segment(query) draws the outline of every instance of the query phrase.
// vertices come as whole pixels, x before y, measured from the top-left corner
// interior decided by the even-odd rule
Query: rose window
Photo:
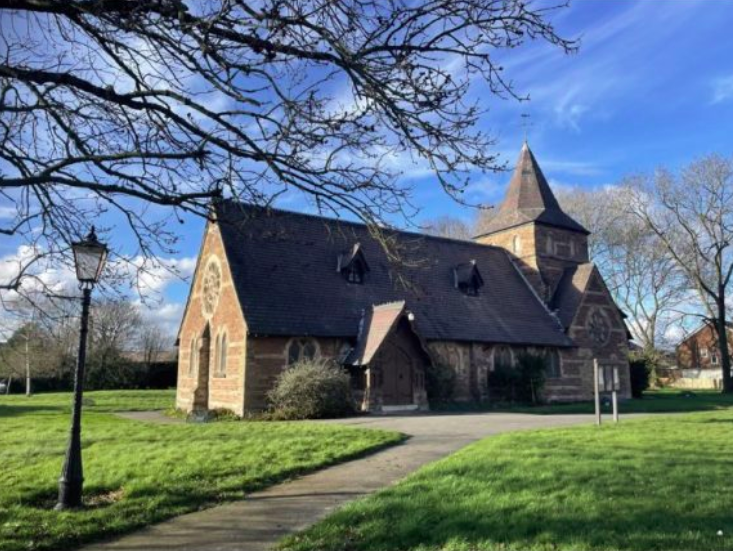
[[[602,345],[608,341],[610,334],[610,326],[605,316],[598,310],[597,310],[592,313],[588,323],[588,330],[591,337],[597,344]]]
[[[212,315],[217,305],[219,297],[221,284],[221,273],[218,263],[211,262],[207,267],[203,280],[203,294],[202,307],[204,314],[208,316]]]

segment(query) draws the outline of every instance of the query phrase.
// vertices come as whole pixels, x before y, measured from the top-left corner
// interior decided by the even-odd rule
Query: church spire
[[[493,233],[528,223],[534,222],[587,234],[589,233],[585,228],[574,220],[563,211],[557,201],[534,156],[525,140],[522,147],[506,196],[498,211],[496,216],[487,226],[485,234]]]

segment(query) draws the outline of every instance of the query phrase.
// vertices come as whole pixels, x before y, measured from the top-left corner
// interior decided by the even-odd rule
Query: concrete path
[[[303,529],[327,516],[329,512],[347,502],[376,491],[399,480],[423,465],[441,458],[481,438],[509,431],[576,425],[593,422],[593,415],[539,415],[500,413],[459,415],[374,416],[327,422],[337,422],[365,428],[381,428],[399,431],[412,436],[406,442],[366,457],[319,471],[251,495],[244,500],[181,516],[109,542],[85,547],[84,551],[147,551],[168,550],[217,551],[261,551],[272,548],[279,539]]]

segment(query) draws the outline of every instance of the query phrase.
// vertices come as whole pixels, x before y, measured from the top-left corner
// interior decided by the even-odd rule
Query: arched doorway
[[[197,373],[197,385],[194,394],[193,410],[208,410],[209,400],[209,373],[210,361],[211,339],[211,333],[209,324],[207,324],[199,341]]]

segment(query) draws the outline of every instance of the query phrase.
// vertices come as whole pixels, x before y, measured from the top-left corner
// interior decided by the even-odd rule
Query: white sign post
[[[594,390],[595,408],[596,424],[601,425],[602,421],[601,417],[600,398],[600,379],[601,375],[598,363],[598,360],[594,358]]]
[[[606,392],[610,391],[612,396],[612,413],[614,422],[618,423],[619,419],[617,391],[620,389],[620,381],[618,367],[614,366],[599,366],[598,360],[594,358],[594,390],[595,404],[596,424],[601,425],[600,391]]]

